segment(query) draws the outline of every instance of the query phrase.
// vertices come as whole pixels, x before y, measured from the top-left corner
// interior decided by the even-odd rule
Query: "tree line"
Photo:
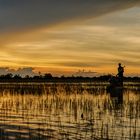
[[[25,75],[27,76],[23,77],[20,75],[14,75],[11,73],[9,73],[5,75],[0,75],[0,81],[3,82],[7,82],[14,81],[14,82],[18,81],[23,82],[21,81],[26,82],[26,81],[33,82],[31,81],[36,82],[46,82],[44,81],[53,82],[85,82],[100,81],[108,81],[110,79],[111,75],[109,74],[96,77],[89,77],[75,76],[71,76],[67,77],[63,75],[64,76],[56,77],[52,76],[52,74],[50,73],[41,74],[33,76]],[[124,81],[131,81],[138,82],[136,81],[140,82],[140,77],[124,77]]]

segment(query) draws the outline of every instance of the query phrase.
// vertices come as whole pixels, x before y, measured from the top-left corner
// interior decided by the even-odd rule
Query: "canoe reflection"
[[[122,107],[123,103],[123,95],[124,89],[122,88],[118,89],[114,89],[110,90],[110,98],[114,105],[115,109],[120,109]]]

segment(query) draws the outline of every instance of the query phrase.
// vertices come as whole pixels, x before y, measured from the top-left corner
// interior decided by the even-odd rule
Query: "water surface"
[[[125,89],[111,92],[112,93],[107,93],[105,84],[94,84],[88,83],[80,84],[58,84],[34,84],[28,83],[30,84],[1,84],[0,87],[0,139],[11,140],[24,140],[45,139],[49,140],[74,139],[78,140],[80,139],[91,140],[96,139],[127,140],[131,139],[138,140],[140,139],[140,92],[139,87],[132,84],[126,86]]]

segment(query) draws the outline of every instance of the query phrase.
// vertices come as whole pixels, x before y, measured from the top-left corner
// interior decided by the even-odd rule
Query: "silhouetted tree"
[[[47,79],[51,79],[53,77],[50,73],[46,73],[45,75],[44,73],[44,78]]]
[[[13,76],[13,74],[9,73],[5,75],[4,78],[9,79],[11,79]]]
[[[26,75],[25,78],[28,79],[31,77],[28,75]]]
[[[15,74],[13,78],[16,79],[22,79],[22,77],[18,74],[16,74],[16,76]]]

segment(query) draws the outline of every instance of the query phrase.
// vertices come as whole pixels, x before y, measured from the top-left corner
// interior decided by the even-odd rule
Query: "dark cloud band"
[[[0,0],[0,32],[9,32],[9,30],[21,29],[26,28],[42,26],[45,26],[58,23],[58,22],[62,22],[68,20],[72,20],[75,18],[79,18],[79,19],[88,17],[92,17],[99,16],[106,13],[112,12],[112,11],[126,8],[131,7],[140,3],[136,0],[84,0],[19,0]]]

